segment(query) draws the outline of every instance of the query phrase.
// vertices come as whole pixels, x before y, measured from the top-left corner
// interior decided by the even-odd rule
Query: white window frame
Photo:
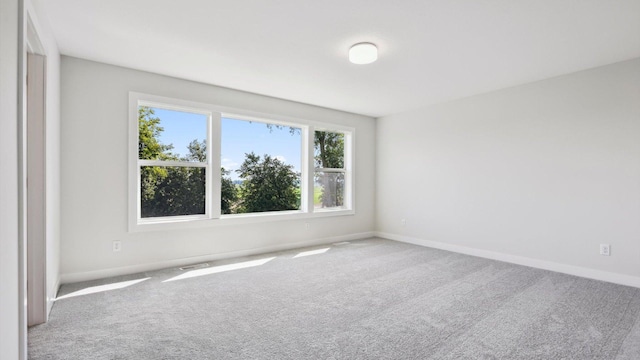
[[[334,127],[314,127],[311,135],[315,138],[315,131],[338,133],[343,134],[344,138],[344,155],[343,164],[344,168],[323,168],[315,167],[315,150],[313,141],[311,145],[312,149],[312,157],[313,169],[311,173],[311,184],[313,189],[315,185],[315,172],[336,173],[343,173],[345,178],[345,185],[343,206],[328,208],[320,208],[316,209],[313,205],[313,190],[312,193],[311,202],[312,211],[318,213],[324,213],[346,211],[352,210],[353,204],[353,158],[352,154],[353,144],[353,129]]]
[[[219,136],[214,136],[214,131],[219,133],[220,125],[220,114],[211,105],[133,92],[129,93],[129,105],[130,163],[129,172],[130,176],[129,193],[129,231],[136,231],[141,226],[168,223],[176,223],[220,217],[220,208],[212,205],[220,202],[220,182],[212,181],[214,174],[220,174],[220,151]],[[161,160],[140,160],[138,153],[139,132],[138,117],[138,110],[140,106],[207,115],[206,147],[207,145],[206,162],[167,161]],[[191,167],[201,167],[205,169],[205,214],[141,218],[140,170],[142,166],[157,166],[170,167],[174,166]]]
[[[247,218],[259,216],[286,215],[299,214],[308,212],[309,206],[307,202],[307,193],[310,189],[306,185],[306,177],[308,174],[308,170],[306,171],[305,166],[308,162],[308,156],[305,143],[308,137],[308,130],[309,126],[304,124],[287,121],[281,121],[269,119],[258,116],[252,116],[234,113],[225,112],[221,114],[221,119],[225,118],[233,120],[247,121],[286,127],[293,127],[301,129],[301,169],[301,177],[300,181],[301,187],[301,202],[300,209],[296,210],[273,211],[235,214],[221,214],[220,219]],[[220,131],[220,142],[223,134]]]
[[[129,206],[128,225],[130,232],[148,231],[158,231],[174,229],[206,227],[221,225],[240,224],[280,220],[305,219],[317,217],[351,215],[355,214],[354,169],[355,129],[350,127],[240,109],[135,92],[129,92]],[[301,206],[299,210],[266,212],[239,214],[221,214],[221,121],[222,117],[227,118],[301,128]],[[208,115],[207,136],[207,163],[145,160],[138,160],[138,107],[143,106]],[[175,166],[204,167],[206,172],[205,203],[205,215],[172,216],[149,218],[140,218],[140,166]],[[314,209],[314,177],[316,169],[314,162],[314,136],[316,130],[343,133],[345,137],[344,169],[326,169],[331,171],[338,170],[345,173],[345,184],[344,207]]]

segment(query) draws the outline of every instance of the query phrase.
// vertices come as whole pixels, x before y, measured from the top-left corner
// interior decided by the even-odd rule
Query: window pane
[[[146,160],[166,160],[200,162],[206,162],[206,144],[208,115],[150,107],[140,106],[138,110],[139,140],[138,146],[139,152],[139,159]]]
[[[222,188],[222,214],[231,214],[291,210],[300,209],[301,128],[285,126],[222,117],[221,157],[223,171]]]
[[[314,200],[314,208],[318,209],[325,208],[344,207],[345,179],[344,173],[332,172],[316,172],[315,175]]]
[[[205,214],[205,168],[199,167],[176,167],[140,166],[141,212],[141,218],[155,217]]]
[[[337,168],[341,169],[344,168],[344,134],[335,132],[316,131],[314,139],[314,152],[315,166],[318,168]]]

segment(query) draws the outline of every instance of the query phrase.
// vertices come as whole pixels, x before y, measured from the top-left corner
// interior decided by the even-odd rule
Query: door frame
[[[27,143],[22,145],[26,152],[22,158],[27,161],[23,168],[26,172],[24,184],[25,185],[26,217],[25,221],[26,231],[25,235],[26,245],[26,268],[27,326],[37,325],[46,322],[48,314],[46,259],[47,248],[46,229],[47,224],[46,215],[46,54],[38,33],[36,25],[27,10],[25,61],[26,65],[25,114],[23,127],[25,131],[24,138]]]

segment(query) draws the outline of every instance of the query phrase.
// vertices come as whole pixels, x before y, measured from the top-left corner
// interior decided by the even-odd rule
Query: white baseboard
[[[377,237],[438,249],[505,262],[557,272],[592,279],[640,288],[640,277],[633,276],[576,266],[553,262],[496,252],[440,242],[426,240],[418,238],[401,235],[382,232],[374,232]]]
[[[319,245],[370,238],[375,236],[375,232],[358,233],[331,237],[294,242],[249,249],[184,258],[167,260],[152,263],[132,265],[123,267],[103,269],[91,271],[61,274],[60,283],[63,284],[100,279],[111,277],[131,274],[187,265],[202,262],[254,255]]]

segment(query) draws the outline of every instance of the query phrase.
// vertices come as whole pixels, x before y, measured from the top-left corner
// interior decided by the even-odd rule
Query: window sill
[[[168,220],[160,219],[156,221],[152,220],[147,220],[130,225],[129,232],[138,232],[157,231],[187,229],[204,228],[231,225],[239,225],[278,221],[295,220],[354,215],[356,210],[350,209],[325,209],[310,213],[299,211],[266,212],[260,213],[223,215],[219,218],[187,217],[182,217]]]

